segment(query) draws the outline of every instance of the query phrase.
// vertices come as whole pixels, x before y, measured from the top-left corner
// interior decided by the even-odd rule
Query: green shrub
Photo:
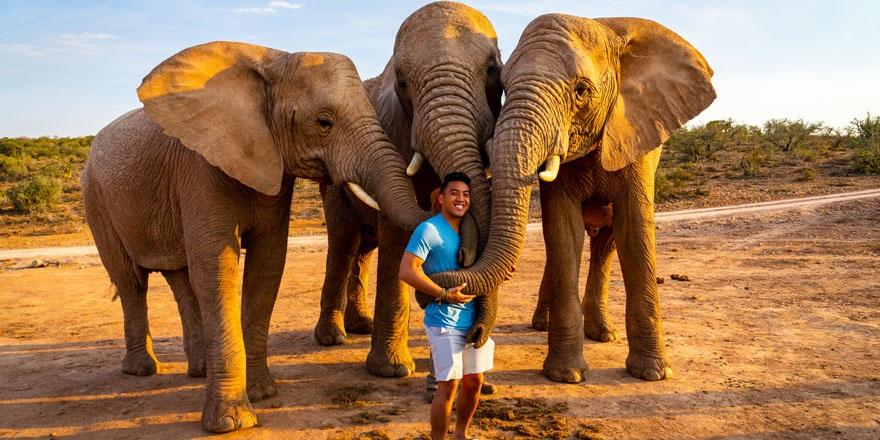
[[[728,149],[739,143],[745,142],[749,135],[750,131],[748,126],[735,124],[731,119],[711,121],[705,124],[689,128],[685,127],[674,133],[666,143],[667,148],[674,153],[683,154],[688,161],[697,162],[712,160],[717,152],[724,149]]]
[[[753,147],[749,153],[744,155],[740,161],[739,166],[740,169],[745,176],[755,176],[759,174],[764,166],[769,162],[772,153],[760,145],[757,146]]]
[[[853,169],[856,173],[870,175],[880,175],[880,144],[876,144],[876,145],[858,148],[855,153],[853,163]]]
[[[655,191],[655,201],[660,201],[678,198],[683,195],[686,191],[687,184],[694,179],[694,175],[683,167],[679,167],[667,172],[658,172],[655,176],[654,193]]]
[[[870,142],[876,142],[880,141],[880,117],[873,117],[868,113],[865,119],[854,118],[851,122],[851,126],[857,137]]]
[[[85,137],[69,138],[48,137],[30,138],[25,137],[13,138],[0,138],[0,155],[12,156],[16,156],[28,155],[35,158],[53,157],[73,157],[81,161],[85,160],[88,154],[89,148],[94,136],[83,136]]]
[[[73,164],[67,162],[63,159],[53,159],[41,166],[39,170],[39,175],[56,178],[69,179],[72,177],[75,170]]]
[[[61,190],[61,186],[58,180],[39,176],[34,176],[23,182],[17,184],[7,190],[6,195],[8,199],[12,204],[15,211],[21,213],[27,213],[51,209],[56,203]]]
[[[28,168],[27,163],[30,158],[26,156],[20,157],[0,155],[0,180],[12,180],[28,174]]]
[[[817,150],[805,147],[797,149],[795,153],[796,157],[806,162],[815,162],[819,154]]]
[[[799,180],[802,181],[811,181],[815,179],[815,170],[809,167],[804,167],[802,170],[802,175]]]

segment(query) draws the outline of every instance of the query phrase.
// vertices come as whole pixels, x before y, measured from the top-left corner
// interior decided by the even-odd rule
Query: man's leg
[[[424,396],[423,396],[426,403],[432,403],[434,394],[437,389],[437,382],[434,375],[433,358],[429,352],[428,367],[428,373],[426,377],[426,386]],[[494,394],[497,390],[496,385],[490,383],[484,376],[480,390],[482,395],[489,395]]]
[[[463,440],[467,439],[467,431],[471,420],[479,403],[481,387],[483,383],[483,373],[472,374],[464,375],[461,381],[461,389],[459,393],[456,409],[456,426],[454,438],[458,440]]]
[[[438,386],[432,402],[430,415],[432,436],[432,440],[445,440],[451,418],[452,403],[458,386],[459,380],[453,379],[446,381],[438,382]]]

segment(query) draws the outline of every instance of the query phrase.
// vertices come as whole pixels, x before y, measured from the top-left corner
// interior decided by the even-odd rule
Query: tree
[[[764,123],[763,132],[763,139],[772,146],[786,153],[792,152],[799,148],[803,147],[811,136],[823,129],[824,125],[821,123],[805,122],[802,118],[795,121],[785,119],[772,119]]]

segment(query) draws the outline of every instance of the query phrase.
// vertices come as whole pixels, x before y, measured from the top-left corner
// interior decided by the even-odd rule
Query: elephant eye
[[[587,84],[583,82],[578,82],[578,83],[575,87],[575,93],[579,96],[577,97],[582,98],[585,96],[589,89]]]
[[[406,88],[407,84],[405,80],[401,79],[398,79],[397,82],[398,87],[401,88],[401,89]]]
[[[333,122],[329,119],[324,117],[318,117],[316,121],[322,128],[327,129],[331,128],[333,126]]]

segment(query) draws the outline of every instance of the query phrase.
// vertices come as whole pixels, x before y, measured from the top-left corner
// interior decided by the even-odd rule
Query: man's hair
[[[440,188],[441,193],[444,192],[447,186],[450,182],[458,181],[467,184],[469,188],[471,184],[471,180],[464,172],[450,172],[445,176],[442,184]]]

